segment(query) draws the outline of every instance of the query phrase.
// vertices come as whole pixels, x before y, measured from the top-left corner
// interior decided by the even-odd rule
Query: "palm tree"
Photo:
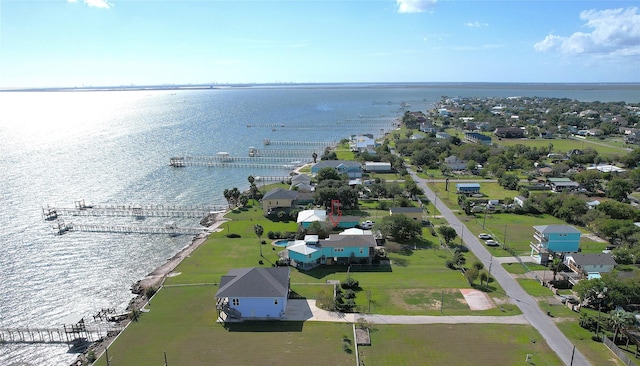
[[[230,193],[234,203],[236,207],[238,206],[239,202],[239,198],[241,194],[241,193],[237,187],[234,187],[231,191]]]
[[[561,268],[562,268],[563,264],[560,258],[554,258],[552,262],[551,263],[550,268],[553,272],[553,280],[555,283],[557,273],[560,272]]]
[[[628,326],[633,324],[635,320],[634,314],[621,310],[615,310],[610,313],[611,315],[610,319],[613,329],[614,327],[614,332],[613,341],[615,342],[619,332],[624,328]]]
[[[250,192],[252,200],[253,202],[254,198],[254,195],[255,179],[252,175],[249,175],[248,178],[247,178],[250,185]]]
[[[229,189],[225,189],[223,193],[224,196],[227,201],[229,209],[231,206],[230,204],[232,196],[231,195],[231,191]]]
[[[259,239],[260,256],[262,257],[263,256],[262,249],[262,244],[260,239],[264,232],[264,230],[262,226],[258,224],[257,224],[255,225],[254,226],[254,231],[257,236]]]
[[[318,161],[317,160],[318,155],[315,151],[314,153],[313,151],[312,156],[314,164]]]

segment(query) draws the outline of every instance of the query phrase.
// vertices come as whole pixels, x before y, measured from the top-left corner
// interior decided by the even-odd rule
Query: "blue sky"
[[[197,83],[347,82],[640,82],[640,1],[574,1],[392,0],[318,1],[298,0],[278,1],[208,0],[182,1],[162,0],[2,0],[0,4],[0,87],[143,85]]]

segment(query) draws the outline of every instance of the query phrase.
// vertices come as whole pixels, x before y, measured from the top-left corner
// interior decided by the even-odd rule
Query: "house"
[[[480,184],[478,183],[457,183],[456,186],[456,192],[459,194],[472,194],[479,193],[480,191]]]
[[[305,240],[298,240],[287,246],[285,251],[281,252],[281,255],[288,259],[291,265],[303,270],[311,269],[321,265],[363,263],[370,263],[374,256],[374,248],[378,245],[373,234],[349,235],[331,234],[328,239],[322,240],[311,240],[305,236]]]
[[[359,225],[361,218],[360,216],[337,216],[333,215],[329,217],[330,224],[337,228],[346,228],[344,229],[354,228]]]
[[[568,178],[547,178],[547,181],[553,192],[568,192],[576,190],[580,187],[579,183],[575,182]]]
[[[219,313],[219,318],[226,320],[231,318],[240,319],[275,319],[282,318],[286,312],[290,281],[290,267],[277,267],[275,268],[247,268],[231,269],[227,274],[221,277],[219,288],[215,295],[216,301],[216,308]]]
[[[449,169],[454,170],[465,170],[466,168],[466,162],[453,155],[449,156],[444,159],[444,163]]]
[[[487,136],[480,133],[474,132],[465,132],[465,139],[470,142],[475,143],[477,143],[483,145],[490,145],[492,144],[492,140],[490,136]]]
[[[587,167],[587,170],[591,170],[595,169],[601,172],[606,173],[612,172],[613,173],[624,172],[625,170],[614,165],[608,164],[599,164],[597,165],[593,165],[589,167]]]
[[[311,174],[317,174],[321,169],[328,168],[332,168],[336,170],[339,174],[344,174],[348,176],[348,178],[361,178],[363,173],[362,166],[359,162],[346,160],[323,160],[311,166]]]
[[[374,139],[371,137],[363,135],[359,135],[352,138],[350,144],[351,151],[356,152],[362,153],[366,152],[370,154],[375,154],[375,148],[377,145]]]
[[[587,135],[592,136],[601,136],[603,133],[603,131],[599,129],[595,128],[587,130]]]
[[[499,127],[501,128],[496,128],[495,132],[494,130],[494,135],[501,138],[523,138],[525,135],[525,130],[521,129],[517,127]]]
[[[293,176],[291,179],[291,190],[297,190],[303,192],[310,192],[313,190],[313,186],[311,184],[311,177],[305,174],[300,174]]]
[[[612,271],[617,263],[616,262],[610,253],[570,253],[565,255],[564,259],[564,263],[576,276],[569,276],[569,281],[574,284],[583,279],[599,278],[602,273],[608,273]]]
[[[297,224],[304,228],[308,228],[313,222],[320,222],[323,228],[327,218],[327,214],[325,210],[305,210],[298,213],[297,220]]]
[[[390,215],[399,215],[401,214],[406,216],[412,219],[417,221],[421,221],[423,217],[423,209],[419,207],[394,207],[390,208]]]
[[[436,136],[434,137],[441,139],[450,139],[451,137],[451,135],[445,132],[436,132]]]
[[[389,172],[393,171],[392,168],[391,163],[387,162],[365,162],[365,171],[370,172]]]
[[[601,202],[598,200],[594,200],[586,202],[586,205],[588,209],[593,209],[597,207]]]
[[[290,210],[294,205],[298,196],[298,192],[294,190],[287,190],[280,188],[276,188],[269,191],[265,194],[261,200],[263,208],[264,215],[268,215],[277,209],[281,209]]]
[[[524,203],[527,199],[525,197],[521,196],[515,196],[514,199],[514,203],[520,207],[524,207]]]
[[[534,232],[533,236],[534,240],[530,243],[531,251],[531,256],[538,264],[546,264],[554,253],[558,253],[577,252],[579,248],[581,232],[572,226],[566,225],[542,225],[542,226],[533,226]]]

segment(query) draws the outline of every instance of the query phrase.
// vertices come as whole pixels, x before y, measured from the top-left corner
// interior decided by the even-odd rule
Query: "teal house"
[[[578,252],[580,243],[581,232],[572,226],[566,225],[543,225],[541,226],[534,226],[534,239],[530,244],[532,250],[531,255],[537,263],[546,264],[554,253],[559,253]]]
[[[376,245],[376,239],[372,234],[364,235],[339,235],[333,234],[328,239],[320,240],[314,235],[305,236],[305,240],[297,240],[288,244],[286,249],[281,255],[289,259],[289,263],[293,266],[300,269],[305,270],[311,269],[320,265],[363,263],[370,263],[373,258]]]
[[[356,161],[342,160],[323,160],[311,166],[311,173],[314,175],[318,173],[321,169],[326,168],[332,168],[336,170],[339,174],[343,174],[351,178],[361,178],[363,174],[362,164]]]

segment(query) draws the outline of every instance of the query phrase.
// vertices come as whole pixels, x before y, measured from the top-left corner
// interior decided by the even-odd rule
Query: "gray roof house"
[[[232,269],[225,275],[221,277],[219,289],[216,293],[216,308],[219,312],[219,319],[226,321],[233,319],[267,319],[282,318],[285,314],[289,292],[290,276],[290,267],[262,268],[246,268]]]
[[[317,174],[322,168],[331,168],[335,169],[338,173],[342,174],[346,174],[350,178],[361,178],[363,173],[362,164],[356,161],[344,160],[323,160],[311,166],[311,174]]]

